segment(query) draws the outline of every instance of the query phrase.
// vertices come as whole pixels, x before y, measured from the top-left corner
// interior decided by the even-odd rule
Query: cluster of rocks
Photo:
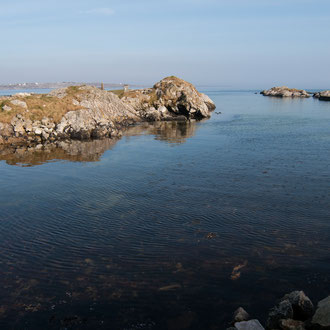
[[[200,119],[210,117],[210,112],[216,108],[214,102],[206,95],[197,91],[193,85],[173,76],[162,80],[153,86],[153,88],[131,91],[125,94],[122,99],[123,102],[130,105],[138,112],[140,117],[149,121],[172,120]]]
[[[271,330],[330,330],[330,296],[320,301],[315,309],[311,300],[307,297],[303,291],[294,291],[285,295],[269,312],[265,328],[261,324],[257,319],[251,319],[249,314],[241,307],[236,310],[231,325],[232,326],[226,330],[262,330],[266,329]]]
[[[313,95],[314,98],[318,98],[320,100],[326,101],[330,101],[330,90],[328,90],[326,91],[318,92]]]
[[[310,97],[310,94],[306,91],[305,90],[291,89],[285,86],[281,87],[274,87],[268,90],[263,90],[260,94],[264,95],[265,96],[284,97],[297,97],[306,98]]]
[[[77,96],[68,87],[52,91],[49,96],[55,99],[62,99],[70,95],[70,103],[77,109],[66,112],[60,120],[56,121],[49,117],[45,117],[41,120],[31,120],[27,103],[19,99],[9,99],[1,110],[9,113],[12,109],[7,102],[23,110],[13,116],[10,123],[0,123],[0,144],[18,142],[37,143],[52,142],[60,140],[75,139],[82,140],[97,139],[105,137],[117,137],[121,135],[124,128],[137,122],[142,121],[181,120],[200,119],[210,117],[210,112],[216,108],[210,97],[198,92],[194,86],[176,77],[170,77],[164,79],[149,89],[130,91],[121,99],[113,93],[90,86],[83,86],[77,87]]]

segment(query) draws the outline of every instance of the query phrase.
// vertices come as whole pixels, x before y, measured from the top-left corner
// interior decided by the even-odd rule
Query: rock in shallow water
[[[315,329],[324,329],[329,330],[330,328],[330,296],[328,296],[328,297],[320,301],[317,306],[317,309],[312,319],[312,323]]]
[[[239,307],[234,313],[234,322],[240,322],[249,320],[250,317],[248,313],[241,307]]]
[[[293,311],[293,319],[297,320],[301,320],[303,321],[313,316],[314,310],[314,306],[311,300],[307,297],[303,291],[294,291],[290,293],[285,295],[281,300],[287,300],[291,303]]]
[[[291,319],[287,319],[285,320],[280,320],[279,325],[280,325],[280,329],[285,330],[305,330],[305,327],[304,322],[296,320]]]
[[[326,101],[330,101],[330,91],[328,90],[329,91],[324,91],[315,93],[313,96],[314,98],[318,98],[318,99]]]
[[[235,323],[235,328],[239,330],[265,330],[263,326],[262,326],[258,320],[254,319],[254,320],[239,322]]]

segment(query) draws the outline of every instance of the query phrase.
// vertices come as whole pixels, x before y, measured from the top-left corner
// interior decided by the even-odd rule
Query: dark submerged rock
[[[270,310],[267,321],[267,329],[278,329],[280,325],[279,322],[283,319],[292,319],[293,317],[293,309],[291,304],[289,300],[283,300],[279,302],[280,303]]]
[[[298,320],[304,321],[313,316],[314,310],[314,306],[311,300],[307,297],[303,291],[294,291],[290,293],[285,295],[281,300],[282,301],[287,300],[291,303],[293,311],[293,319]]]

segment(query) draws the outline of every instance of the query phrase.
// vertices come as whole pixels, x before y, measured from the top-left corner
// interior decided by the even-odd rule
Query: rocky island
[[[330,90],[328,90],[326,91],[318,92],[313,95],[314,98],[318,98],[319,100],[326,101],[330,101]]]
[[[264,95],[265,96],[284,97],[297,97],[306,98],[310,97],[310,96],[308,92],[304,90],[294,89],[289,88],[285,86],[281,87],[274,87],[268,90],[263,90],[260,94]]]
[[[8,97],[0,97],[0,144],[17,143],[33,143],[37,144],[74,139],[81,140],[99,139],[105,137],[117,137],[121,135],[124,128],[138,122],[148,121],[197,120],[210,117],[210,112],[215,109],[215,105],[209,97],[197,91],[193,85],[179,78],[172,76],[162,80],[151,88],[128,91],[107,91],[91,86],[72,86],[55,90],[48,94],[37,94],[21,93]]]

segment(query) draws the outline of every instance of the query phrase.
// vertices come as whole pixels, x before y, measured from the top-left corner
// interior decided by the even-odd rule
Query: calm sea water
[[[268,98],[249,92],[213,92],[208,93],[218,106],[211,119],[196,123],[161,123],[133,127],[121,141],[98,141],[82,144],[78,142],[59,149],[31,152],[24,149],[0,149],[0,164],[0,265],[0,328],[9,329],[224,329],[236,308],[242,306],[263,322],[268,309],[274,305],[275,300],[291,290],[302,289],[315,301],[330,294],[330,195],[330,103],[309,99],[287,99]]]

